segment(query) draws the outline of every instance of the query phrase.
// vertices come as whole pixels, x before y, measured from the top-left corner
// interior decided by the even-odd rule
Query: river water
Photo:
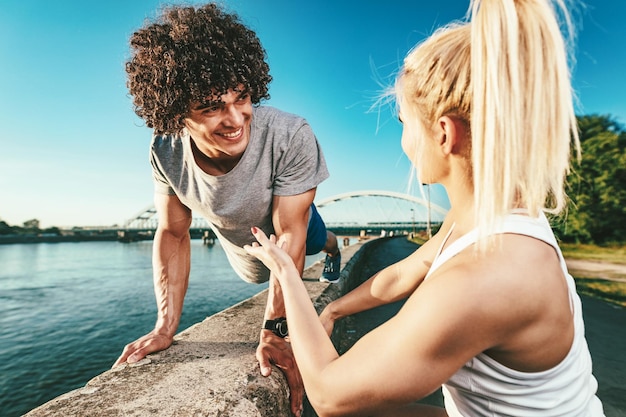
[[[59,395],[84,385],[88,380],[110,368],[124,346],[152,329],[156,317],[151,268],[151,240],[126,244],[115,242],[96,242],[0,245],[0,415],[4,417],[19,416]],[[190,281],[179,331],[267,288],[267,284],[249,284],[238,278],[231,268],[219,243],[211,247],[204,246],[201,240],[192,240]],[[307,266],[320,259],[322,255],[307,258]]]

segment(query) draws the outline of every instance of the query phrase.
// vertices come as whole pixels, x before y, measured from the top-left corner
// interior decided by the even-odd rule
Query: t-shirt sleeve
[[[285,144],[285,148],[280,151],[281,155],[277,165],[276,176],[274,180],[273,194],[280,196],[298,195],[316,187],[323,181],[329,177],[327,166],[320,146],[310,126],[305,122],[295,133],[289,142]]]
[[[152,173],[155,193],[159,194],[170,195],[175,195],[175,191],[171,188],[162,168],[161,162],[157,156],[155,149],[156,143],[156,139],[153,139],[149,157],[152,168]]]

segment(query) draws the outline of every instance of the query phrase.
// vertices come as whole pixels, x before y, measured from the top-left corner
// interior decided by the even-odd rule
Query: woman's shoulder
[[[483,319],[491,317],[502,320],[516,319],[518,314],[534,314],[555,297],[567,297],[567,287],[563,271],[557,254],[553,247],[548,244],[531,237],[511,234],[504,234],[499,237],[497,247],[484,253],[477,252],[472,244],[440,266],[425,282],[421,290],[429,292],[428,298],[444,298],[450,302],[450,306],[461,311],[465,309],[473,310],[477,309],[484,314]],[[454,303],[462,303],[456,308]]]

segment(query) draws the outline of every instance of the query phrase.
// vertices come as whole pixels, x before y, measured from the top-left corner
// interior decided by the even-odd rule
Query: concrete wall
[[[275,366],[272,376],[265,378],[260,375],[255,355],[267,294],[266,290],[179,333],[170,349],[149,356],[137,364],[119,366],[92,379],[83,387],[56,398],[26,414],[27,417],[70,416],[165,416],[188,417],[210,416],[229,417],[275,417],[290,416],[287,384],[281,372]],[[358,243],[342,249],[342,278],[339,284],[325,284],[317,282],[323,266],[319,262],[305,271],[303,280],[319,312],[330,301],[338,297],[342,292],[355,286],[353,279],[363,279],[359,275],[359,261],[378,242],[374,240],[366,244]],[[341,335],[342,331],[340,324],[332,336]],[[314,415],[311,409],[305,415]]]

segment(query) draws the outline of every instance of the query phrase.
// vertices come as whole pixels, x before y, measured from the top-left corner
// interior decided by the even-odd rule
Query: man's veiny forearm
[[[154,241],[153,254],[153,271],[154,285],[157,307],[157,321],[155,329],[158,333],[173,337],[177,330],[182,312],[184,300],[188,285],[190,266],[190,238],[188,232],[180,236],[164,231],[157,230]]]
[[[273,319],[280,317],[285,317],[286,313],[284,303],[282,290],[279,283],[276,279],[271,278],[268,290],[268,298],[267,302],[264,316],[264,320]]]

